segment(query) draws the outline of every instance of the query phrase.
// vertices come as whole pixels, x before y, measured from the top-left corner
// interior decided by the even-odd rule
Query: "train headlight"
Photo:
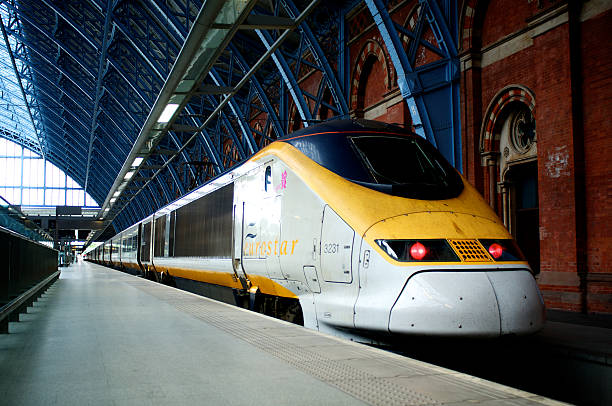
[[[375,241],[390,257],[397,261],[405,262],[431,261],[436,262],[459,262],[459,259],[446,240],[440,239],[406,240],[384,240],[380,239]]]
[[[524,261],[525,258],[514,240],[510,239],[481,239],[480,241],[483,246],[495,261]]]

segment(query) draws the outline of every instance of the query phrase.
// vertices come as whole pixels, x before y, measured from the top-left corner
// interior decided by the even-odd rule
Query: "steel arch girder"
[[[204,143],[205,147],[209,152],[208,155],[213,161],[218,172],[220,173],[223,169],[221,162],[219,158],[218,153],[213,153],[212,143],[208,134],[203,132],[201,141]],[[172,24],[168,26],[172,26],[176,32],[180,37],[181,42],[182,40],[183,42],[188,31],[185,27],[180,26],[174,15],[171,15]],[[181,181],[177,181],[176,183],[179,189],[184,194],[184,187]],[[184,161],[189,162],[184,152],[182,152],[181,155]],[[227,127],[228,131],[232,131],[232,127],[228,123]],[[170,35],[168,34],[164,36],[168,39],[170,39]],[[175,140],[176,145],[180,148],[180,144]],[[175,179],[177,178],[176,173],[172,174]],[[192,176],[194,176],[192,168],[190,170]],[[186,29],[178,29],[179,26]],[[172,41],[178,44],[179,41]],[[176,50],[178,51],[178,46]]]
[[[141,99],[146,105],[150,109],[149,100],[141,91],[131,84],[133,82],[127,79],[128,74],[121,68],[119,63],[109,54],[106,59],[110,65],[118,72],[120,77],[126,82]],[[75,27],[77,24],[68,16],[63,11],[47,2],[50,8],[59,16],[71,26]],[[86,72],[93,77],[96,77],[95,73],[85,66],[84,62],[79,60],[76,56],[73,56],[79,65],[83,67]],[[95,41],[82,31],[74,29],[79,34],[91,44],[95,44]],[[152,76],[157,75],[162,81],[165,79],[158,74],[160,73],[149,70],[149,74]],[[129,42],[129,38],[125,37],[128,41],[137,52],[142,53],[134,44]],[[60,43],[58,39],[53,38],[54,41],[64,48],[68,48],[67,46]],[[109,24],[118,25],[113,21],[109,21]],[[148,61],[146,57],[142,57],[143,60]],[[150,70],[151,66],[144,66]],[[110,48],[111,43],[109,43],[107,48]],[[106,91],[111,91],[107,87]]]
[[[272,56],[273,60],[276,65],[278,70],[282,77],[284,82],[292,96],[293,100],[302,120],[304,127],[308,127],[312,120],[312,116],[309,109],[307,102],[295,77],[283,55],[280,50],[276,50]],[[257,29],[255,31],[266,49],[269,50],[273,42],[271,36],[264,30]]]
[[[246,140],[251,155],[257,152],[257,147],[248,123],[239,107],[236,105],[236,101],[233,97],[228,103],[233,114],[237,119],[242,131],[243,135]],[[212,68],[209,74],[216,86],[224,86],[226,85],[219,74],[217,73],[215,68]],[[232,128],[232,132],[234,141],[239,148],[239,151],[243,160],[247,158],[246,152]],[[231,127],[230,125],[226,125],[226,127]]]
[[[281,124],[277,114],[265,92],[260,82],[254,74],[251,79],[251,82],[255,87],[259,97],[267,111],[268,116],[272,116],[272,120],[278,139],[286,134]],[[246,60],[244,58],[237,48],[231,42],[229,46],[232,52],[232,57],[236,58],[240,69],[244,73],[248,72]]]
[[[72,110],[66,106],[60,105],[58,101],[52,98],[50,94],[43,88],[39,86],[37,91],[44,93],[47,97],[47,99],[38,98],[39,103],[48,108],[48,113],[56,116],[62,120],[65,123],[70,126],[75,133],[80,136],[83,141],[86,141],[86,136],[78,129],[74,127],[72,123],[68,121],[63,117],[56,112],[48,105],[47,100],[54,102],[60,106],[64,111],[74,118],[74,119],[81,127],[85,127],[85,124],[80,121],[74,114]],[[105,133],[111,133],[104,125],[100,124],[99,125],[100,128],[104,129]],[[126,142],[130,142],[127,139]],[[123,131],[119,128],[123,132]]]
[[[0,129],[0,137],[4,138],[32,151],[40,155],[42,154],[35,149],[36,145],[29,143],[30,139],[22,138],[24,137],[15,136],[14,133],[3,130],[5,129]]]
[[[398,79],[398,84],[402,96],[407,102],[415,130],[418,134],[427,139],[435,145],[435,139],[428,120],[422,120],[421,117],[424,111],[424,105],[414,96],[419,94],[422,90],[418,76],[414,74],[413,68],[410,63],[395,29],[393,22],[385,6],[381,0],[365,0],[371,14],[382,36],[395,68]]]
[[[46,74],[30,66],[36,72],[53,85],[60,93],[65,95],[69,97],[72,101],[75,106],[82,108],[82,103],[76,100],[69,94],[64,91],[62,87],[61,89],[58,84],[51,80],[46,77]],[[63,72],[59,66],[52,64],[48,64],[52,67],[58,69],[63,76],[68,78],[71,82],[75,83],[75,80],[69,77],[66,72]],[[61,105],[61,107],[73,115],[72,111],[73,109],[68,106]],[[113,133],[106,128],[98,123],[99,127],[104,129],[105,133],[109,134]],[[39,91],[44,91],[44,87],[41,87],[40,82],[37,87]],[[81,120],[75,116],[75,120],[85,127],[85,125],[79,121]],[[104,114],[110,117],[110,115],[105,109]],[[83,112],[89,117],[89,112],[85,110]],[[125,131],[119,127],[118,127],[124,135]],[[53,97],[49,94],[48,95],[53,101]],[[128,138],[125,140],[129,142]]]
[[[333,99],[340,110],[341,116],[348,115],[349,109],[348,104],[336,75],[333,70],[308,24],[304,21],[300,26],[301,29],[306,37],[315,56],[322,68],[328,82],[328,86],[331,91]],[[298,14],[298,10],[292,0],[281,0],[286,9],[290,14],[293,19]]]
[[[24,43],[28,48],[36,53],[41,59],[47,63],[47,66],[54,68],[64,77],[70,81],[76,88],[80,90],[82,94],[90,100],[93,100],[88,96],[88,92],[80,87],[77,80],[68,72],[63,68],[55,64],[42,55],[42,51],[38,50],[36,46],[30,45],[24,42]],[[25,64],[27,64],[30,69],[38,74],[45,77],[48,81],[51,81],[46,73],[41,71],[38,67],[32,65],[35,63],[26,57],[28,56],[15,52],[15,58],[21,60]],[[35,83],[36,81],[32,75],[31,80]],[[89,117],[90,115],[88,112],[87,114]]]
[[[441,62],[417,69],[412,66],[399,38],[393,22],[382,0],[365,0],[369,10],[379,30],[391,58],[397,74],[400,91],[409,108],[415,131],[439,149],[452,165],[461,170],[460,126],[459,121],[458,63],[456,51],[447,23],[440,13],[429,15],[429,22],[434,25],[433,30],[437,33],[436,38],[444,48],[446,58]],[[426,72],[438,78],[436,85],[424,86],[421,74]],[[436,1],[420,0],[423,11],[419,18],[423,20],[430,11],[430,4]],[[438,109],[439,104],[449,106],[449,109]],[[439,30],[440,25],[445,28]]]
[[[100,102],[104,89],[103,85],[104,77],[108,70],[108,63],[106,60],[109,46],[113,39],[114,35],[114,31],[109,34],[110,22],[113,8],[116,4],[112,4],[111,0],[107,0],[107,7],[103,31],[103,37],[99,59],[98,72],[96,78],[96,85],[90,134],[88,142],[88,148],[87,159],[85,169],[86,172],[84,189],[86,191],[88,187],[91,162],[91,158],[95,136],[96,128],[99,124],[98,115],[98,110],[100,107]]]
[[[96,77],[94,73],[90,71],[90,69],[84,61],[82,61],[80,57],[75,54],[73,50],[69,47],[62,41],[54,37],[53,33],[47,32],[41,25],[34,21],[33,21],[22,13],[19,13],[19,22],[24,21],[31,25],[31,26],[68,55],[81,67],[83,71],[87,73],[93,78]],[[12,9],[16,13],[19,11],[13,6],[6,3],[7,7]],[[25,30],[25,27],[21,28]]]

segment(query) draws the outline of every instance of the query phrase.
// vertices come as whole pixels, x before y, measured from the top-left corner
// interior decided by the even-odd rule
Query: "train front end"
[[[371,247],[369,254],[362,248],[360,279],[364,279],[355,308],[355,327],[367,328],[367,312],[373,309],[376,317],[376,299],[386,295],[394,301],[382,300],[389,308],[384,309],[388,331],[393,334],[416,334],[446,336],[490,337],[513,334],[522,335],[537,332],[544,322],[544,307],[542,298],[532,271],[513,238],[479,193],[444,160],[437,151],[421,139],[391,134],[356,136],[351,140],[374,180],[391,186],[379,189],[382,193],[372,194],[368,200],[379,217],[364,229],[362,247]],[[368,269],[374,257],[379,256],[374,268]],[[369,304],[367,295],[374,295]],[[366,292],[370,286],[373,292]]]
[[[514,240],[502,230],[495,232],[496,224],[485,218],[457,212],[426,212],[405,214],[376,224],[368,231],[363,247],[371,246],[366,241],[372,241],[372,251],[363,254],[377,270],[363,269],[364,273],[369,272],[367,286],[380,290],[389,274],[402,274],[398,281],[402,285],[399,294],[396,286],[391,293],[394,303],[388,302],[384,313],[388,316],[387,325],[389,333],[447,336],[488,337],[531,334],[541,329],[544,321],[544,307],[542,297],[530,268],[522,256]],[[384,293],[366,292],[366,286],[357,302],[357,311],[362,313],[358,325],[369,318],[365,314],[370,310],[362,306],[359,299],[366,299],[369,294],[380,295]],[[430,223],[430,229],[420,236],[400,231],[418,227]]]
[[[512,237],[495,213],[476,190],[425,140],[404,130],[374,122],[347,121],[338,123],[331,123],[318,132],[292,138],[288,142],[326,170],[311,168],[310,186],[361,238],[353,250],[353,269],[358,268],[358,293],[351,305],[355,329],[395,334],[410,334],[444,336],[489,337],[512,334],[521,335],[538,331],[544,323],[544,304],[534,276],[529,266]],[[332,241],[322,234],[321,244]]]

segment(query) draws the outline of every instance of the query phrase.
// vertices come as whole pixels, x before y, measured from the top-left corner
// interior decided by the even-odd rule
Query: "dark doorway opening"
[[[510,212],[511,225],[510,229],[518,244],[528,261],[533,270],[536,274],[540,272],[539,214],[538,189],[538,176],[537,161],[513,165],[510,170],[507,178],[511,188],[511,214]]]

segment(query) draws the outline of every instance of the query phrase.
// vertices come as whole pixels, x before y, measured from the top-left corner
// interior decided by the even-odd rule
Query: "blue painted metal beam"
[[[243,135],[248,147],[248,155],[254,154],[258,149],[248,123],[246,119],[237,105],[235,99],[231,99],[229,103],[230,108],[232,112],[237,119]],[[209,74],[215,85],[223,87],[227,85],[213,67]],[[234,141],[243,160],[247,158],[247,152],[235,133],[233,135]],[[230,75],[232,70],[230,67]],[[231,77],[229,83],[231,83]]]
[[[312,120],[312,116],[302,91],[289,65],[280,51],[276,50],[272,55],[273,60],[282,76],[284,83],[292,97],[297,110],[304,127],[308,127]],[[267,50],[269,50],[273,42],[271,35],[264,30],[255,30],[258,36]]]
[[[100,55],[97,75],[96,86],[94,101],[94,105],[92,114],[91,129],[89,138],[87,160],[85,168],[86,172],[84,190],[88,190],[90,167],[91,169],[91,157],[97,122],[98,113],[100,108],[100,100],[102,96],[104,77],[108,69],[107,58],[107,54],[109,46],[114,36],[114,32],[109,32],[110,30],[112,17],[112,11],[116,5],[117,1],[107,0],[106,7],[106,12],[103,33],[102,45]]]
[[[459,107],[458,92],[459,80],[458,62],[455,43],[456,37],[451,36],[457,25],[456,21],[447,21],[440,12],[435,0],[419,0],[421,7],[417,28],[408,55],[406,52],[399,37],[397,27],[392,20],[382,0],[365,0],[369,10],[380,32],[395,68],[400,91],[408,106],[415,131],[436,146],[457,169],[461,170]],[[441,61],[416,68],[411,64],[418,47],[423,45],[421,37],[426,23],[431,27],[440,48],[437,54],[445,56]],[[454,0],[445,0],[450,2],[454,4]]]
[[[100,70],[107,57],[107,52],[112,39],[107,38],[107,33],[112,22],[113,28],[118,27],[128,41],[132,46],[149,64],[145,66],[150,74],[159,77],[160,81],[164,79],[158,69],[150,62],[151,58],[145,57],[143,53],[127,33],[127,29],[123,26],[112,20],[112,11],[118,3],[110,4],[110,1],[106,8],[106,14],[104,27],[105,31],[103,41],[102,51],[99,64],[98,77],[98,81],[95,101],[97,105],[101,96],[99,92],[101,88],[101,81],[104,75],[100,75]],[[119,65],[114,62],[112,58],[109,58],[110,63],[114,64],[114,67],[127,84],[131,86],[133,91],[150,107],[148,98],[139,89],[132,85],[132,81],[127,79],[127,73],[122,70]],[[91,148],[93,148],[93,132],[95,128],[97,116],[95,112],[92,121],[92,135],[89,145],[90,145],[89,158],[87,162],[87,173],[89,176],[90,166]],[[66,14],[61,12],[57,7],[51,6],[55,12],[71,24],[71,25],[76,26]],[[80,34],[89,41],[93,42],[92,38],[88,38],[83,32],[79,31]],[[113,96],[114,100],[118,100],[117,96]],[[183,156],[183,160],[187,161],[187,157]],[[183,185],[179,183],[181,189],[183,189]],[[108,70],[108,61],[106,67]],[[174,179],[178,179],[175,175]]]
[[[91,101],[92,100],[91,96],[88,91],[82,88],[77,79],[73,77],[70,73],[50,60],[48,58],[43,51],[38,49],[38,47],[30,43],[23,38],[15,34],[10,35],[14,37],[21,41],[25,45],[27,46],[29,50],[35,53],[37,58],[41,58],[47,65],[54,68],[62,75],[72,82],[73,85],[78,89],[79,89],[83,96],[87,98]],[[25,56],[22,56],[18,54],[15,54],[16,59],[18,59],[29,65],[30,69],[40,72],[37,67],[33,65],[32,61]]]
[[[365,0],[369,10],[377,26],[389,53],[396,71],[398,84],[401,94],[408,105],[412,120],[412,123],[416,133],[427,139],[435,145],[435,139],[428,118],[422,119],[422,115],[426,114],[426,110],[422,100],[418,97],[422,89],[419,78],[415,75],[412,67],[404,50],[400,39],[394,27],[394,24],[385,6],[381,0]]]
[[[349,108],[347,102],[335,73],[328,61],[315,36],[307,23],[303,22],[300,26],[300,29],[306,37],[313,55],[317,61],[319,66],[323,71],[334,101],[339,111],[339,115],[344,116],[348,115]],[[282,0],[282,4],[292,18],[296,18],[299,12],[294,3],[290,0]]]

